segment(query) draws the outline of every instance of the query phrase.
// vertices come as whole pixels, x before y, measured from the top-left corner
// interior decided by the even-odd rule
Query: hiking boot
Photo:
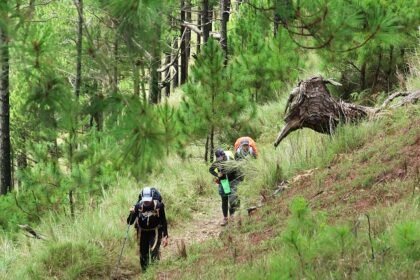
[[[228,219],[226,218],[224,218],[220,224],[222,226],[226,226],[228,223]]]

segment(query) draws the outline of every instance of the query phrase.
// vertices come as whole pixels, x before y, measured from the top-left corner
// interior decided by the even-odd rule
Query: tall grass
[[[241,271],[237,275],[236,279],[295,279],[299,278],[342,279],[394,279],[400,277],[404,279],[415,279],[418,275],[420,255],[419,213],[418,202],[408,201],[400,203],[389,209],[380,209],[370,215],[371,226],[365,216],[360,216],[356,226],[346,223],[333,226],[326,226],[319,214],[311,213],[304,200],[297,198],[291,204],[292,215],[289,219],[287,227],[272,243],[276,249],[268,257],[255,262],[247,267],[241,267]],[[372,243],[368,238],[372,234]]]
[[[200,206],[200,197],[208,197],[213,190],[211,176],[208,172],[208,166],[195,159],[183,160],[177,157],[168,159],[161,173],[154,174],[146,181],[137,183],[127,178],[119,178],[118,185],[114,188],[103,192],[103,201],[97,205],[87,205],[91,202],[87,200],[85,210],[74,219],[61,213],[52,213],[44,218],[37,230],[47,237],[47,241],[36,240],[21,236],[14,242],[4,237],[0,242],[4,255],[0,263],[1,277],[5,279],[44,279],[56,277],[66,279],[102,279],[109,276],[114,268],[126,229],[126,219],[129,209],[137,200],[140,189],[147,185],[152,185],[158,188],[162,194],[167,208],[167,217],[171,228],[177,224],[184,224]],[[122,262],[122,266],[138,272],[139,268],[136,252],[137,246],[134,235],[130,234]]]

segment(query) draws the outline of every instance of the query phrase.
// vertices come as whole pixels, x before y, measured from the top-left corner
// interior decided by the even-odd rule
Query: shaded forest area
[[[418,1],[328,1],[256,0],[242,1],[182,0],[178,1],[132,0],[78,0],[70,1],[26,0],[5,0],[0,3],[0,57],[1,61],[0,88],[1,103],[0,120],[0,212],[0,226],[4,233],[14,233],[20,224],[38,223],[45,213],[52,211],[73,217],[85,207],[87,201],[100,199],[103,191],[116,186],[119,177],[132,177],[139,183],[162,169],[161,161],[171,153],[189,158],[188,145],[198,145],[203,161],[212,161],[216,143],[231,142],[240,135],[249,134],[257,138],[259,132],[249,125],[257,106],[274,101],[288,94],[291,85],[311,74],[308,69],[316,68],[343,84],[339,92],[332,89],[334,95],[347,101],[370,105],[396,88],[405,88],[405,77],[409,72],[407,58],[418,46],[418,31],[420,8]]]

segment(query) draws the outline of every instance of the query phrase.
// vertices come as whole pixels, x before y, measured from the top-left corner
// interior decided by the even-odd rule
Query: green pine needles
[[[202,137],[210,134],[215,135],[219,135],[225,131],[230,130],[232,125],[237,121],[240,115],[246,108],[249,103],[249,97],[245,91],[234,91],[232,85],[235,78],[235,74],[231,69],[224,66],[224,57],[219,43],[213,39],[210,39],[197,59],[191,70],[191,76],[184,88],[185,96],[181,105],[181,120],[188,134],[197,137]]]

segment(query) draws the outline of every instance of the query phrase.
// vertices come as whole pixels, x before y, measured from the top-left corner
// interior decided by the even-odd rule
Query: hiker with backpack
[[[222,203],[222,207],[223,219],[220,225],[223,226],[227,225],[228,221],[228,213],[229,211],[230,218],[233,219],[233,215],[240,205],[240,201],[237,195],[237,186],[240,181],[240,174],[236,168],[227,164],[230,159],[225,151],[219,148],[215,152],[216,159],[210,167],[209,172],[215,177],[215,181],[218,185],[219,189],[218,190],[221,197]]]
[[[256,159],[258,154],[258,153],[255,141],[251,138],[247,136],[246,137],[242,137],[237,139],[235,143],[235,160],[239,160],[252,158]]]
[[[149,254],[150,252],[152,262],[160,259],[160,248],[161,242],[164,248],[168,245],[168,235],[167,224],[164,205],[162,198],[158,190],[152,187],[146,187],[140,192],[138,202],[130,210],[130,214],[126,222],[131,225],[135,223],[140,250],[140,264],[143,272],[145,271],[149,263]]]

